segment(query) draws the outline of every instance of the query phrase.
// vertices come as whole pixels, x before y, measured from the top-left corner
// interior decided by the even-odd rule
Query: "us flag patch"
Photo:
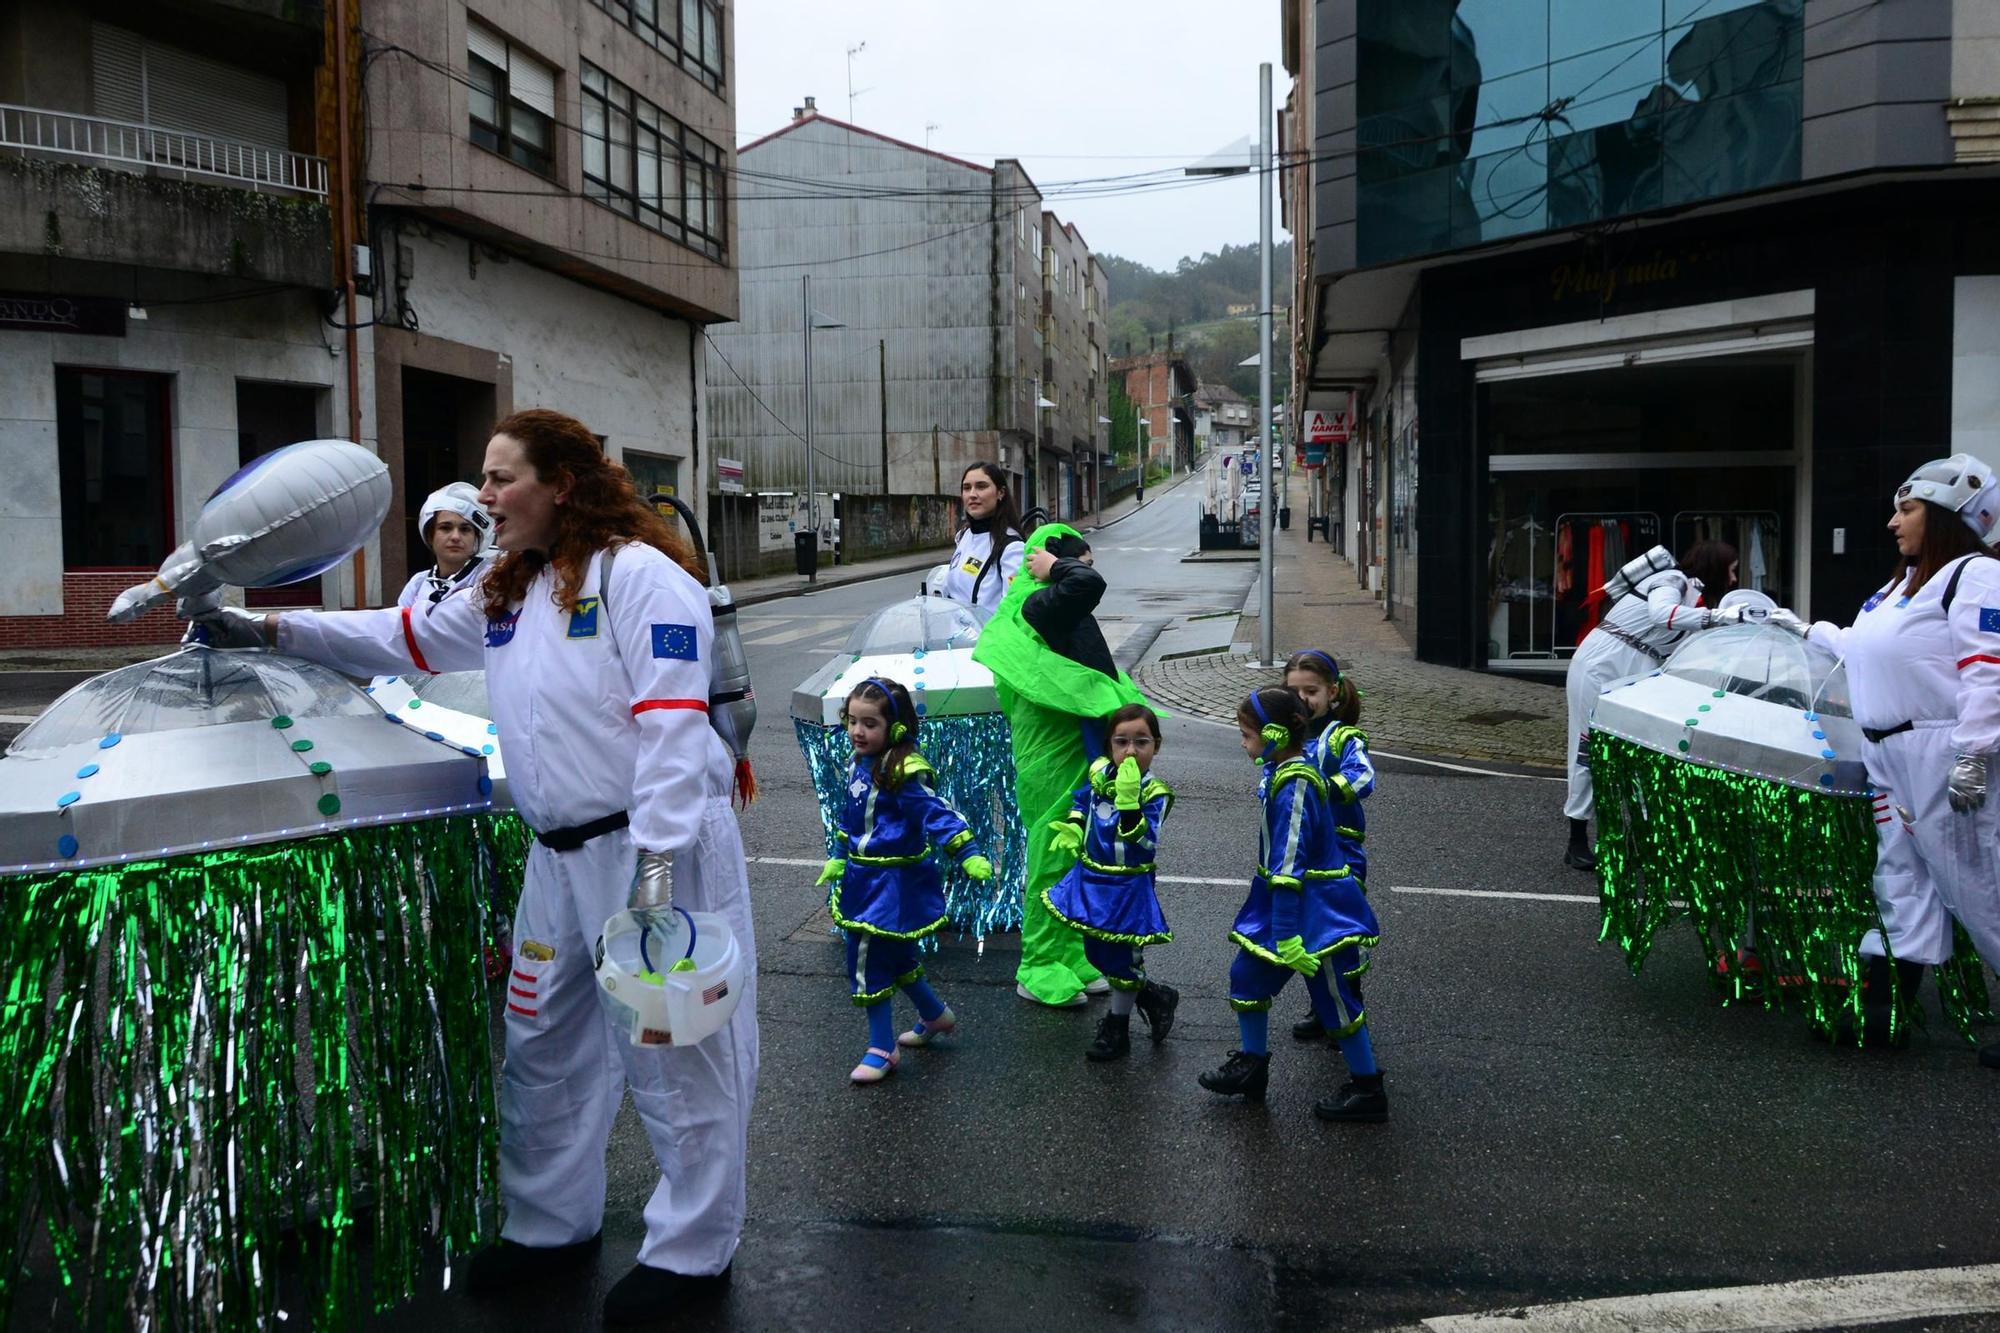
[[[728,985],[725,979],[702,992],[702,1004],[707,1005],[715,1003],[729,994]]]

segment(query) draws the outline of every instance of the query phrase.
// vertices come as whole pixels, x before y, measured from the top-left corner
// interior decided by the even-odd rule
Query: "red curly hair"
[[[555,508],[555,532],[548,551],[507,551],[484,580],[484,607],[489,619],[505,615],[511,605],[524,599],[530,584],[551,563],[556,569],[554,600],[560,608],[574,608],[593,554],[607,547],[631,542],[658,548],[699,581],[705,581],[702,560],[692,545],[637,494],[631,475],[621,464],[607,457],[595,436],[577,419],[552,410],[532,409],[512,414],[495,425],[492,434],[517,440],[540,481],[567,490],[563,502]]]

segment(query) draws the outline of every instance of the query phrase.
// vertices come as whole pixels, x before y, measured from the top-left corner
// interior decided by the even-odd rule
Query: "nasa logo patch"
[[[568,621],[566,637],[571,640],[596,638],[598,634],[598,614],[600,598],[580,598],[571,613]]]
[[[667,659],[693,661],[698,660],[698,644],[694,627],[687,624],[657,623],[650,626],[652,654],[656,659]]]
[[[1978,627],[1981,632],[2000,632],[2000,608],[1990,608],[1980,607]]]
[[[485,647],[494,648],[506,645],[514,638],[521,613],[519,608],[502,617],[488,619],[485,635]]]

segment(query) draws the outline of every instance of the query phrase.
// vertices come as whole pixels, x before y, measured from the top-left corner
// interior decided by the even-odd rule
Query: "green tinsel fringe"
[[[1830,795],[1681,760],[1593,730],[1591,758],[1599,836],[1597,845],[1603,913],[1600,939],[1613,939],[1637,973],[1661,927],[1683,910],[1700,934],[1707,960],[1730,959],[1728,977],[1716,977],[1731,999],[1755,999],[1772,1008],[1802,1005],[1815,1027],[1832,1034],[1846,1015],[1859,1033],[1862,998],[1859,942],[1881,923],[1870,885],[1877,848],[1870,801],[1864,797]],[[1936,969],[1946,1014],[1968,1039],[1988,1003],[1980,962],[1961,933],[1953,960]],[[1762,981],[1753,994],[1732,962],[1753,926]],[[1899,1004],[1892,1027],[1921,1019]]]
[[[302,1328],[339,1327],[414,1292],[424,1245],[460,1256],[490,1235],[497,1212],[497,1127],[483,950],[517,893],[529,834],[514,816],[481,816],[359,828],[294,842],[0,881],[7,912],[0,938],[0,1103],[0,1326],[7,1324],[38,1229],[43,1229],[72,1315],[82,1327],[221,1328],[271,1326],[280,1309],[279,1258],[303,1254],[304,1305],[286,1310]],[[356,1251],[365,1240],[373,1279],[364,1293]]]

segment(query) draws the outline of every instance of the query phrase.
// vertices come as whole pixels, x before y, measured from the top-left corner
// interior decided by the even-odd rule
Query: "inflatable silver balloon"
[[[292,583],[324,572],[350,556],[383,521],[391,500],[391,476],[381,459],[360,446],[342,440],[316,440],[290,445],[258,457],[231,476],[206,500],[188,539],[168,556],[153,579],[120,593],[107,616],[112,622],[130,622],[161,601],[174,597],[195,598],[226,585],[266,587]]]

